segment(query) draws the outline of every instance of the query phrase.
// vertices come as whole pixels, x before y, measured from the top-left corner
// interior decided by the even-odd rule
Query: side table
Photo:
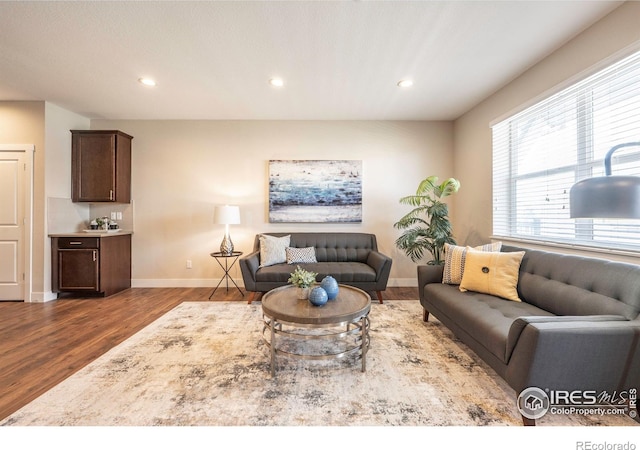
[[[232,282],[241,294],[243,296],[245,295],[230,275],[229,273],[232,268],[238,260],[238,258],[244,253],[242,252],[235,251],[230,254],[225,254],[221,252],[214,252],[210,254],[216,261],[224,271],[225,273],[218,283],[209,297],[210,300],[215,292],[222,282],[222,281],[226,279],[226,289],[228,293],[229,287],[229,279]],[[229,259],[232,259],[230,266],[229,264]],[[221,260],[224,260],[224,266],[221,261]]]

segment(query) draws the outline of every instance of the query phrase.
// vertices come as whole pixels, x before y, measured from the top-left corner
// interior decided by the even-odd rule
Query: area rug
[[[248,305],[238,302],[185,302],[12,415],[2,421],[0,425],[120,426],[179,426],[190,425],[223,426],[400,426],[521,425],[514,392],[484,363],[434,318],[424,324],[420,305],[417,301],[387,301],[383,304],[373,304],[371,312],[371,344],[364,374],[358,361],[347,358],[336,361],[314,361],[279,358],[276,378],[271,378],[268,348],[262,340],[262,317],[260,303]],[[539,424],[562,425],[634,425],[629,418],[569,416],[544,416]]]

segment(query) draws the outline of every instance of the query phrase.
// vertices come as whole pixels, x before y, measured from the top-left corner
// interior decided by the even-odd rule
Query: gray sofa
[[[526,251],[519,269],[517,288],[521,303],[471,291],[461,292],[458,286],[442,283],[443,266],[418,266],[418,278],[420,302],[424,309],[423,320],[427,321],[430,313],[438,319],[500,375],[518,394],[529,387],[559,391],[591,390],[613,393],[640,387],[640,266],[572,255],[503,246],[502,252]],[[536,422],[523,417],[526,426]]]
[[[316,278],[318,282],[327,275],[331,275],[340,283],[357,287],[367,292],[376,291],[379,303],[383,302],[381,292],[385,290],[389,278],[392,260],[378,251],[376,235],[366,233],[331,232],[297,232],[293,233],[263,233],[272,236],[280,237],[290,235],[290,246],[298,248],[314,247],[317,262],[300,264],[302,268],[318,273]],[[239,260],[245,289],[251,292],[265,292],[278,287],[286,285],[291,273],[296,268],[296,264],[283,263],[260,267],[260,235],[256,235],[253,251]],[[252,294],[249,303],[254,299]]]

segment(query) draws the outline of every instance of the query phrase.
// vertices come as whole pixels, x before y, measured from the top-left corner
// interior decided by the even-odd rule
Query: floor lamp
[[[611,162],[612,154],[620,148],[632,146],[640,146],[640,142],[630,142],[617,145],[610,149],[605,158],[605,176],[584,179],[573,185],[570,191],[570,218],[622,218],[631,219],[640,218],[640,177],[634,176],[611,176]]]

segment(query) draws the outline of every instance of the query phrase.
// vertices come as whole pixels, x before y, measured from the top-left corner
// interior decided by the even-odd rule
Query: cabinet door
[[[99,261],[97,249],[76,249],[70,250],[58,249],[58,287],[60,291],[99,291]]]
[[[100,202],[115,201],[116,179],[116,135],[111,133],[96,133],[94,134],[74,134],[72,144],[72,201],[77,202],[91,201]]]

